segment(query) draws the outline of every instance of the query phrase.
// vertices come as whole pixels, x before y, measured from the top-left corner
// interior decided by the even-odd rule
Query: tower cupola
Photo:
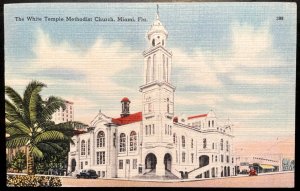
[[[130,113],[129,108],[130,100],[126,97],[124,97],[121,101],[122,106],[122,110],[121,117],[125,117],[129,115]]]
[[[164,47],[165,47],[166,43],[166,40],[168,36],[168,32],[167,31],[161,22],[159,18],[158,6],[157,9],[156,19],[151,26],[150,30],[147,32],[147,36],[150,46],[154,47],[160,45]]]

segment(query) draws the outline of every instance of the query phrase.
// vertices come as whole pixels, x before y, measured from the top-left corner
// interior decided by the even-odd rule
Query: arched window
[[[176,133],[174,133],[173,136],[173,142],[175,145],[176,141]]]
[[[105,147],[105,133],[102,131],[100,131],[97,135],[97,147]]]
[[[214,149],[214,143],[212,143],[212,149]]]
[[[120,152],[125,152],[126,150],[126,135],[123,133],[121,133],[120,136]]]
[[[137,149],[137,136],[135,131],[132,131],[130,134],[130,151],[136,151]]]
[[[193,144],[193,139],[191,139],[191,148],[193,148],[194,142]]]
[[[223,140],[222,138],[220,144],[221,150],[223,150]]]
[[[182,146],[184,149],[185,145],[185,136],[182,136]]]
[[[205,149],[207,146],[207,141],[205,137],[203,140],[203,148]]]
[[[86,145],[85,146],[85,142],[83,139],[81,142],[81,155],[85,155]]]
[[[208,127],[210,127],[210,121],[208,121]]]
[[[214,120],[212,120],[212,127],[214,127]]]

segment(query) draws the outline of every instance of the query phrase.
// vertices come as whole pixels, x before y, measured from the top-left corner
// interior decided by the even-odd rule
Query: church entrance
[[[76,167],[76,161],[77,160],[73,159],[71,161],[71,172],[74,172]]]
[[[199,157],[199,166],[200,168],[208,165],[209,163],[209,157],[207,155],[203,155]]]
[[[145,161],[145,167],[146,169],[150,169],[152,170],[156,168],[157,160],[156,156],[152,153],[150,153],[146,156]]]
[[[165,153],[164,160],[165,170],[170,171],[171,171],[171,166],[172,158],[170,154],[168,152],[166,155]]]

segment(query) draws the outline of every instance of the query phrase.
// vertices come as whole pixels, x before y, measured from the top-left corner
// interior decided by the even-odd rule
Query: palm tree
[[[59,146],[57,143],[61,141],[66,141],[72,142],[71,137],[73,136],[74,128],[81,127],[84,125],[79,122],[70,122],[56,124],[51,120],[52,114],[60,108],[65,109],[65,102],[60,98],[51,96],[45,101],[41,98],[40,92],[46,85],[37,81],[32,81],[27,86],[24,92],[23,98],[12,88],[8,86],[5,86],[5,92],[9,99],[5,99],[5,117],[6,133],[10,135],[6,137],[6,148],[13,148],[26,146],[28,150],[27,168],[28,174],[34,174],[34,158],[43,158],[46,150],[54,149],[55,151]]]

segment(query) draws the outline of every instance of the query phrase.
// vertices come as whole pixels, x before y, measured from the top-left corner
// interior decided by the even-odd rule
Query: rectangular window
[[[123,160],[119,160],[119,169],[123,169]]]
[[[103,151],[99,152],[97,152],[97,164],[105,164],[105,152]]]
[[[182,136],[182,147],[185,148],[185,136]]]
[[[227,154],[226,158],[226,162],[229,163],[229,156]]]
[[[146,135],[148,135],[148,126],[147,125],[145,126],[146,130]]]
[[[87,154],[90,155],[90,138],[88,141],[87,150]]]
[[[167,124],[165,124],[165,134],[167,134]]]
[[[102,176],[104,179],[105,175],[105,171],[102,171]]]
[[[195,162],[194,161],[194,154],[192,152],[191,157],[191,163]]]
[[[222,154],[221,156],[221,162],[225,161],[224,160],[224,158]]]
[[[83,162],[81,162],[81,169],[83,169]]]
[[[88,161],[85,161],[85,165],[88,165]]]
[[[148,112],[151,113],[152,111],[152,106],[150,102],[148,105]]]
[[[191,148],[193,148],[193,139],[191,139]]]
[[[182,152],[182,162],[185,162],[185,152]]]
[[[178,162],[178,153],[176,149],[176,162]]]
[[[133,159],[133,167],[131,168],[136,169],[137,169],[137,159]]]
[[[207,141],[205,137],[203,140],[203,149],[207,148]]]
[[[152,133],[155,134],[155,128],[153,123],[152,128]]]

